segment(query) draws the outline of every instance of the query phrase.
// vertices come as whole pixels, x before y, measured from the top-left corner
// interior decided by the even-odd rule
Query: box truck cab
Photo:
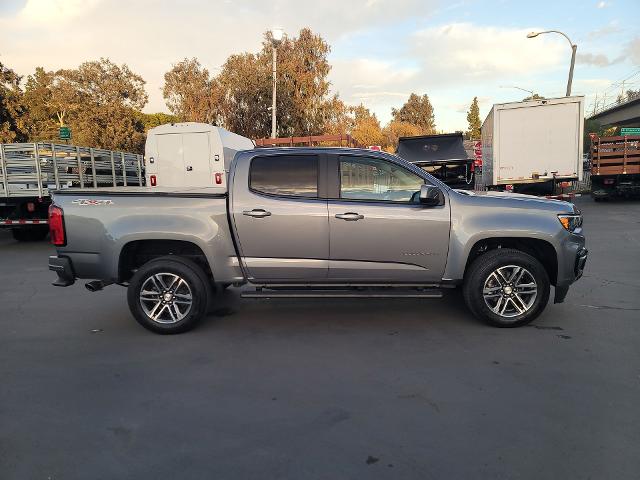
[[[237,151],[254,148],[254,143],[250,139],[209,124],[192,122],[164,124],[149,130],[145,147],[146,185],[152,187],[191,187],[226,186],[226,179],[230,164]]]

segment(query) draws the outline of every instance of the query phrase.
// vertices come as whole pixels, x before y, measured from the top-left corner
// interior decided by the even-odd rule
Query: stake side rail
[[[640,136],[615,136],[611,137],[599,137],[591,143],[592,170],[592,175],[615,175],[636,174],[640,174]]]
[[[36,197],[40,198],[49,196],[49,190],[71,188],[106,188],[144,185],[144,164],[142,155],[131,153],[45,142],[34,143],[12,143],[0,144],[0,197]]]

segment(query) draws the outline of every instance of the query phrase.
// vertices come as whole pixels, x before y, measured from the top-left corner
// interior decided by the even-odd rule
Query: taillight
[[[62,246],[66,245],[66,238],[64,225],[63,210],[59,207],[53,204],[49,206],[48,212],[50,236],[51,243],[56,246]]]
[[[150,175],[150,182],[151,186],[156,186],[157,182],[156,175]]]
[[[219,185],[220,184],[222,183],[222,174],[218,172],[216,172],[215,175],[215,183]]]

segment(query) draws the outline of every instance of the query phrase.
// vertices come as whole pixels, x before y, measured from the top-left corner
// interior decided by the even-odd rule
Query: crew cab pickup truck
[[[555,287],[555,302],[563,302],[570,285],[581,276],[587,257],[580,213],[573,204],[510,193],[455,191],[421,169],[393,155],[367,150],[344,148],[259,148],[237,152],[229,167],[227,184],[220,187],[165,189],[148,187],[116,188],[108,191],[62,190],[54,192],[49,221],[52,241],[58,254],[49,258],[49,268],[59,276],[53,285],[69,286],[77,279],[94,279],[86,285],[92,292],[114,283],[128,287],[128,305],[138,323],[157,333],[179,333],[193,328],[215,302],[215,289],[244,286],[240,295],[255,298],[307,297],[420,298],[441,297],[444,289],[461,286],[467,307],[479,318],[497,327],[518,327],[538,317],[548,302],[551,284]]]

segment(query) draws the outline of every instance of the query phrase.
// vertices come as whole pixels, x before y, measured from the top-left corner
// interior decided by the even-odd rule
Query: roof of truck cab
[[[395,155],[384,152],[364,148],[342,147],[334,147],[328,146],[324,147],[298,146],[292,147],[257,147],[253,149],[244,151],[256,154],[263,153],[280,153],[284,152],[295,153],[321,153],[344,154],[348,153],[351,154],[356,153],[380,156],[390,155],[395,156]]]

